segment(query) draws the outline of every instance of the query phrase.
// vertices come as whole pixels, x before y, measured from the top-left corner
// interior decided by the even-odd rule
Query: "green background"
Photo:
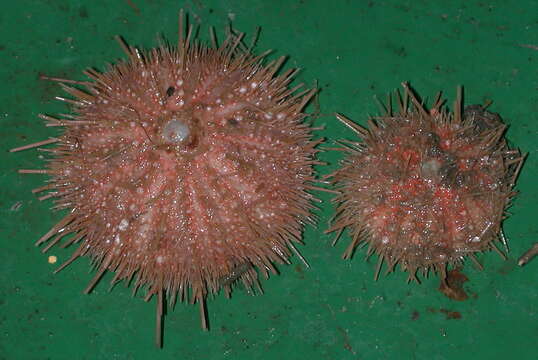
[[[538,336],[538,259],[520,269],[515,259],[537,239],[538,118],[538,50],[527,45],[538,46],[538,1],[527,1],[278,1],[200,0],[34,1],[3,1],[0,17],[0,123],[1,141],[0,202],[0,358],[11,359],[389,359],[536,359]],[[286,66],[303,68],[297,81],[319,87],[320,116],[314,123],[326,126],[317,136],[352,139],[353,135],[330,114],[338,111],[362,123],[379,111],[373,97],[381,98],[407,80],[426,100],[442,89],[452,105],[457,85],[464,85],[466,104],[494,101],[490,109],[501,114],[509,126],[508,139],[529,154],[517,187],[520,193],[504,226],[511,247],[507,262],[491,251],[478,257],[486,270],[477,271],[468,260],[462,271],[471,279],[464,285],[471,297],[462,303],[451,300],[438,291],[439,279],[433,275],[419,283],[406,284],[406,274],[397,272],[373,282],[376,258],[365,263],[363,249],[350,262],[339,259],[349,239],[345,237],[332,249],[332,237],[322,234],[333,208],[327,200],[321,207],[319,229],[307,228],[301,250],[312,266],[307,270],[295,257],[291,266],[280,266],[281,274],[263,282],[264,296],[251,296],[237,286],[230,301],[221,294],[208,302],[211,332],[201,331],[197,306],[179,303],[165,318],[164,349],[154,347],[155,299],[148,304],[121,285],[108,292],[107,275],[90,295],[81,294],[91,277],[88,259],[81,259],[56,276],[51,273],[73,251],[54,248],[49,254],[58,256],[58,263],[52,266],[32,243],[61,218],[50,210],[52,202],[40,202],[29,191],[43,183],[44,175],[17,175],[17,168],[39,168],[43,165],[36,150],[10,154],[6,150],[56,134],[54,129],[44,127],[37,114],[67,112],[66,107],[53,99],[62,92],[57,84],[39,80],[39,74],[84,80],[81,70],[121,58],[123,54],[113,37],[121,34],[132,46],[155,47],[160,33],[173,42],[177,40],[177,13],[183,7],[204,38],[210,25],[222,30],[228,23],[252,36],[259,25],[262,29],[256,50],[274,49],[276,55],[290,55]],[[331,165],[319,169],[323,175],[334,169],[340,156],[332,151],[319,155]],[[444,311],[459,311],[461,319],[448,319]],[[320,194],[324,201],[332,196]]]

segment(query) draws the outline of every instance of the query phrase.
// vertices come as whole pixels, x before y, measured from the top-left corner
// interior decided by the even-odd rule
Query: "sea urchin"
[[[161,344],[161,322],[164,300],[173,305],[177,297],[200,303],[202,327],[207,328],[204,306],[206,297],[223,289],[229,295],[232,283],[239,280],[248,288],[258,285],[258,271],[263,274],[276,273],[274,263],[287,263],[292,251],[299,255],[293,244],[300,242],[303,224],[311,220],[313,168],[316,142],[311,140],[311,130],[302,111],[315,90],[298,91],[289,85],[297,71],[292,69],[278,75],[284,57],[264,65],[265,53],[256,57],[242,42],[242,35],[232,32],[220,46],[213,36],[213,46],[207,46],[194,39],[192,25],[183,37],[183,18],[181,14],[178,47],[162,46],[145,53],[120,41],[128,56],[127,60],[109,66],[104,73],[91,69],[84,72],[92,81],[76,81],[54,78],[72,98],[58,98],[72,105],[72,114],[61,118],[41,115],[48,125],[63,127],[66,131],[60,136],[12,150],[16,151],[55,143],[55,148],[45,149],[51,156],[44,170],[20,170],[21,173],[43,173],[51,177],[47,185],[33,192],[49,191],[42,198],[55,198],[55,209],[67,209],[66,216],[37,241],[37,245],[47,243],[44,252],[64,238],[63,245],[79,244],[72,256],[58,271],[82,255],[90,256],[98,272],[85,290],[89,292],[106,270],[116,272],[112,282],[134,280],[134,290],[145,286],[148,298],[157,295],[157,343]]]
[[[338,205],[336,218],[328,231],[337,231],[337,238],[348,227],[352,241],[342,257],[349,258],[359,243],[369,244],[368,255],[375,253],[379,256],[375,278],[377,278],[383,262],[387,263],[389,273],[398,262],[402,269],[409,272],[409,278],[417,280],[416,273],[420,268],[426,273],[430,268],[441,273],[441,279],[446,279],[446,265],[461,262],[467,254],[477,263],[474,254],[488,249],[498,250],[494,240],[505,241],[501,227],[506,208],[514,194],[512,188],[523,161],[519,150],[510,149],[504,137],[506,127],[498,116],[477,105],[469,106],[462,113],[460,93],[451,114],[442,108],[443,102],[439,95],[428,112],[405,83],[403,99],[398,92],[399,112],[393,113],[389,100],[386,115],[370,119],[367,130],[339,114],[338,118],[361,138],[360,142],[343,141],[343,150],[347,155],[340,168],[330,176],[340,193],[335,199]]]

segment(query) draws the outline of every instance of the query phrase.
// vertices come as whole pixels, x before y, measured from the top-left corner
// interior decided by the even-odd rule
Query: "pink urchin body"
[[[500,120],[474,106],[461,113],[461,102],[456,103],[455,113],[451,114],[441,109],[442,102],[438,100],[427,112],[406,86],[406,94],[413,102],[413,108],[409,108],[405,99],[400,99],[400,112],[379,117],[369,123],[369,129],[362,128],[343,117],[339,118],[361,137],[362,142],[351,142],[344,150],[348,155],[341,168],[333,174],[334,183],[338,185],[340,193],[336,200],[339,204],[336,221],[330,230],[334,231],[349,228],[353,240],[343,257],[349,257],[359,242],[364,241],[370,245],[369,253],[376,252],[379,256],[378,273],[383,260],[387,262],[389,271],[398,263],[415,279],[415,270],[432,268],[441,272],[444,279],[446,265],[461,261],[465,256],[488,249],[496,249],[493,241],[502,237],[501,226],[505,208],[514,194],[512,188],[523,159],[518,150],[510,150],[503,137],[505,127]]]
[[[294,243],[300,242],[303,223],[309,221],[312,196],[308,192],[312,187],[315,145],[301,111],[314,91],[296,94],[288,86],[295,72],[291,70],[276,76],[283,58],[263,66],[263,56],[255,57],[241,44],[241,36],[231,36],[219,47],[207,47],[189,39],[190,31],[186,40],[181,35],[178,49],[163,47],[144,53],[125,45],[128,61],[112,66],[101,74],[90,69],[86,73],[93,82],[77,82],[58,79],[66,91],[76,98],[70,102],[76,115],[63,119],[45,116],[51,126],[65,126],[66,130],[51,151],[54,156],[45,172],[52,176],[52,183],[42,190],[53,190],[57,208],[69,210],[68,214],[37,243],[51,241],[46,250],[68,233],[75,234],[66,242],[80,244],[68,263],[82,255],[90,255],[99,270],[86,291],[90,291],[105,270],[115,271],[114,281],[135,278],[135,288],[147,286],[148,296],[159,294],[158,318],[162,313],[162,298],[167,295],[174,302],[177,295],[199,302],[203,311],[205,297],[224,288],[229,294],[231,282],[227,278],[241,279],[247,287],[257,284],[257,269],[266,275],[275,271],[273,264],[287,262]],[[86,88],[67,86],[71,82]],[[203,327],[207,326],[202,313]]]

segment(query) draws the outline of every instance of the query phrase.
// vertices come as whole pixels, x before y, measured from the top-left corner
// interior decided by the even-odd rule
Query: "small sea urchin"
[[[220,46],[214,38],[212,46],[207,46],[194,39],[192,26],[183,37],[183,16],[180,16],[180,34],[178,47],[164,46],[145,52],[122,43],[129,59],[111,66],[103,73],[91,69],[84,72],[92,81],[74,81],[54,78],[72,98],[59,98],[72,105],[73,114],[59,118],[42,115],[48,126],[65,127],[65,132],[60,136],[12,150],[16,151],[55,143],[56,147],[45,150],[52,155],[45,170],[20,170],[20,173],[50,174],[49,183],[33,192],[49,191],[42,198],[55,198],[55,209],[68,209],[65,217],[40,238],[37,244],[48,243],[44,251],[63,241],[64,246],[79,244],[72,256],[58,271],[82,255],[90,256],[98,272],[85,290],[90,291],[106,270],[116,272],[112,282],[134,279],[134,290],[146,286],[148,298],[157,295],[157,340],[160,345],[164,297],[172,305],[177,297],[200,303],[202,327],[207,328],[204,306],[206,297],[223,289],[228,296],[233,282],[240,281],[248,288],[258,285],[258,271],[263,274],[276,273],[274,263],[288,263],[292,252],[300,256],[293,244],[300,242],[303,224],[311,220],[313,168],[316,142],[311,140],[311,131],[302,110],[315,91],[288,87],[297,71],[292,69],[278,75],[284,57],[264,65],[265,53],[256,57],[242,42],[242,34],[231,33]]]
[[[446,266],[462,261],[467,254],[476,262],[474,254],[489,249],[500,251],[495,244],[496,240],[505,241],[501,227],[506,208],[514,194],[512,189],[523,161],[519,150],[509,148],[504,137],[506,127],[498,116],[477,105],[467,107],[462,112],[461,93],[456,100],[453,113],[449,113],[442,108],[443,103],[439,94],[429,112],[404,83],[404,97],[398,95],[399,111],[394,113],[389,102],[386,115],[370,119],[367,130],[339,114],[338,118],[361,138],[360,142],[342,141],[346,155],[341,167],[331,176],[340,193],[335,199],[338,204],[337,215],[329,230],[338,232],[337,238],[345,228],[349,229],[352,241],[342,257],[349,258],[359,243],[369,244],[368,255],[375,253],[379,256],[375,278],[377,278],[383,262],[388,263],[388,273],[399,263],[402,269],[409,272],[410,279],[417,280],[416,273],[420,268],[426,273],[430,268],[441,273],[442,280],[446,275]]]

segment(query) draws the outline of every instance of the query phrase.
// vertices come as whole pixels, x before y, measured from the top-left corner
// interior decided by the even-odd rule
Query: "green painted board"
[[[538,340],[538,259],[521,269],[515,259],[537,239],[538,192],[535,180],[538,176],[538,1],[344,1],[304,0],[282,1],[196,0],[38,1],[3,1],[0,17],[0,130],[1,134],[0,213],[0,359],[466,359],[535,359]],[[130,290],[121,285],[108,292],[108,274],[89,296],[81,293],[91,276],[87,259],[82,259],[55,276],[54,268],[32,243],[60,219],[60,214],[50,212],[51,202],[40,202],[30,191],[44,181],[43,175],[17,175],[17,168],[39,168],[41,161],[36,150],[10,154],[8,149],[56,134],[56,130],[44,127],[37,114],[66,112],[66,106],[52,99],[62,93],[56,84],[39,80],[40,74],[84,80],[81,70],[124,57],[113,37],[120,34],[131,44],[143,47],[156,46],[160,34],[174,42],[177,38],[177,13],[184,7],[193,23],[200,23],[203,38],[209,25],[223,30],[228,23],[252,36],[258,26],[262,28],[256,50],[274,49],[276,55],[290,55],[286,66],[303,68],[297,81],[321,88],[317,124],[326,127],[317,136],[352,139],[352,134],[330,114],[338,111],[362,123],[379,112],[374,97],[381,98],[407,80],[426,100],[442,89],[452,104],[457,85],[464,85],[466,104],[494,101],[490,109],[501,114],[509,126],[508,139],[529,154],[517,187],[520,192],[503,227],[511,243],[508,261],[491,252],[479,257],[486,270],[479,271],[468,261],[462,270],[470,280],[464,285],[471,298],[461,302],[450,300],[438,291],[439,279],[432,275],[420,284],[406,282],[406,274],[396,272],[373,282],[375,259],[365,262],[363,249],[350,261],[341,261],[348,237],[331,247],[332,237],[322,233],[333,210],[328,193],[319,195],[325,201],[318,212],[321,219],[318,229],[307,228],[304,235],[306,245],[299,249],[312,265],[308,270],[294,257],[292,266],[280,266],[281,275],[262,282],[265,294],[253,297],[237,286],[230,301],[221,294],[208,302],[211,332],[201,331],[197,306],[179,303],[166,314],[163,350],[154,347],[155,300],[147,304],[140,297],[132,298]],[[322,175],[334,170],[340,155],[328,151],[319,156],[331,165],[318,168]],[[60,264],[68,258],[72,249],[52,249]],[[460,318],[451,319],[450,312],[460,313]]]

